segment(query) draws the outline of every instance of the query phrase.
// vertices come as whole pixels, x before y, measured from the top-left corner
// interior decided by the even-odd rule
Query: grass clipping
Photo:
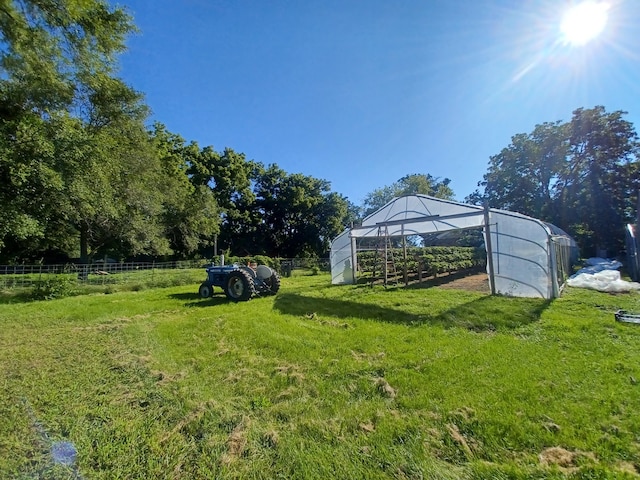
[[[227,438],[227,452],[223,454],[220,460],[223,465],[228,465],[233,463],[244,454],[247,444],[247,431],[249,423],[248,418],[244,418],[232,431]]]

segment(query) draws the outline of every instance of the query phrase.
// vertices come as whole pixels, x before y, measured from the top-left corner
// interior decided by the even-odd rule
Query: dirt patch
[[[440,288],[451,289],[456,289],[470,291],[474,291],[486,293],[490,293],[490,289],[488,275],[485,273],[476,273],[471,275],[459,276],[455,274],[434,279]]]
[[[229,465],[239,458],[245,450],[247,443],[247,421],[246,419],[235,427],[228,437],[227,442],[227,447],[228,451],[222,455],[220,460],[223,465]]]
[[[376,387],[379,393],[383,396],[389,398],[396,398],[396,390],[383,378],[378,378],[375,382]]]
[[[640,474],[640,470],[632,463],[628,462],[620,462],[617,466],[620,471],[623,472],[627,473],[632,474],[635,476],[639,474]]]
[[[234,430],[229,436],[228,440],[228,444],[229,454],[234,457],[239,456],[243,451],[246,445],[247,441],[246,434],[243,428],[239,427]]]
[[[416,275],[410,275],[408,279],[408,287],[418,289],[436,287],[480,292],[490,294],[489,278],[485,270],[476,268],[474,269],[442,274],[434,277],[422,277],[421,282]],[[382,285],[382,280],[372,282],[370,278],[363,277],[358,283],[373,285]],[[392,286],[404,287],[405,284],[400,275],[397,279],[397,284],[394,280],[390,282]]]
[[[273,430],[270,430],[262,434],[261,440],[263,446],[274,449],[277,447],[279,440],[279,435],[277,431]]]
[[[574,466],[574,462],[575,454],[561,447],[551,447],[543,451],[539,456],[541,464],[547,466],[554,465],[565,468],[569,468]]]
[[[558,446],[545,449],[539,456],[540,464],[547,467],[554,466],[558,468],[562,471],[568,474],[578,471],[580,465],[590,464],[594,465],[598,463],[597,457],[593,452],[575,451],[570,451]]]
[[[437,287],[449,289],[455,289],[490,293],[490,289],[488,275],[484,269],[475,268],[461,271],[441,274],[429,277],[424,277],[420,280],[416,275],[410,275],[408,279],[408,287],[414,289],[419,289]],[[397,284],[400,288],[406,286],[400,277]],[[374,284],[383,284],[380,282],[374,282]],[[371,284],[369,279],[367,283]]]
[[[458,426],[454,424],[447,424],[446,426],[449,433],[452,439],[459,445],[465,456],[470,461],[473,457],[473,453],[470,447],[465,438],[459,430]]]
[[[299,367],[296,365],[282,365],[275,368],[276,375],[286,377],[289,384],[298,384],[302,383],[305,379],[304,374],[299,371]]]
[[[367,433],[371,433],[375,431],[375,426],[373,423],[369,422],[365,423],[361,423],[360,422],[359,427],[363,432]]]

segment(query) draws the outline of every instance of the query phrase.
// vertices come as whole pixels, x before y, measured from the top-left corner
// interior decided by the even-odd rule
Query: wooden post
[[[495,284],[495,276],[493,260],[493,254],[491,237],[490,220],[490,212],[489,208],[488,203],[485,202],[484,207],[484,212],[485,234],[486,241],[487,259],[489,274],[489,280],[491,292],[492,295],[495,295],[496,291]]]

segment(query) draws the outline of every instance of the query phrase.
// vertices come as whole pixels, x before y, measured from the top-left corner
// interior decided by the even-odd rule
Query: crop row
[[[389,261],[393,261],[397,270],[406,269],[408,273],[424,274],[428,276],[433,276],[444,273],[448,273],[482,267],[486,264],[485,251],[474,247],[412,247],[407,249],[407,255],[405,263],[402,248],[393,248],[388,251],[387,256]],[[380,272],[384,261],[384,253],[380,251],[366,251],[358,253],[358,263],[361,273]]]

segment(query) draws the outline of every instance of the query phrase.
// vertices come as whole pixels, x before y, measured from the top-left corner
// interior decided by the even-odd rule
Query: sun
[[[561,30],[564,41],[571,45],[578,46],[584,45],[598,36],[604,29],[606,25],[608,17],[609,4],[604,2],[592,0],[588,0],[575,5],[565,12],[561,25]]]

